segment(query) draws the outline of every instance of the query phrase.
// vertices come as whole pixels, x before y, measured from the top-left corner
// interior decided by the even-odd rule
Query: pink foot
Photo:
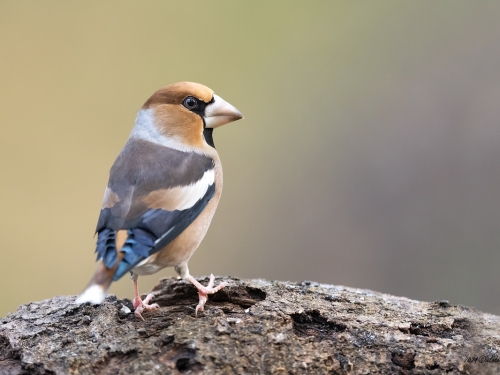
[[[133,305],[135,309],[135,313],[134,311],[135,316],[144,320],[142,316],[142,312],[145,310],[154,310],[159,308],[159,305],[155,303],[153,304],[149,304],[154,296],[153,294],[148,294],[146,298],[143,300],[141,300],[140,296],[136,296],[133,301]]]
[[[208,299],[208,295],[215,293],[227,285],[222,282],[216,287],[213,286],[215,278],[211,273],[209,282],[206,287],[201,284],[195,279],[191,276],[188,277],[188,280],[198,289],[199,301],[195,311],[195,316],[197,316],[198,311],[204,311],[204,306]]]

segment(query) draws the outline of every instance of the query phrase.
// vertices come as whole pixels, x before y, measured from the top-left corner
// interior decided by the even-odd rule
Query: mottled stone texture
[[[154,290],[160,310],[144,312],[145,322],[133,316],[131,300],[108,296],[101,306],[74,305],[74,297],[60,297],[20,306],[18,310],[0,321],[0,374],[305,374],[500,374],[500,363],[478,363],[498,354],[500,347],[500,317],[485,314],[464,306],[453,306],[445,301],[428,303],[357,289],[306,282],[271,282],[263,280],[243,280],[225,277],[228,286],[210,298],[205,310],[198,318],[193,315],[198,296],[194,287],[183,281],[164,278]],[[465,361],[468,356],[483,357],[472,363]]]

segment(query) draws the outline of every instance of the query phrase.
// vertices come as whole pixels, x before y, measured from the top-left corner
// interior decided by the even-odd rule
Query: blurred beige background
[[[110,166],[127,139],[139,107],[157,89],[174,81],[189,80],[206,84],[244,113],[246,120],[217,129],[214,139],[225,168],[224,195],[208,235],[189,264],[194,276],[213,274],[288,280],[308,280],[366,288],[428,301],[446,299],[500,315],[500,2],[439,1],[236,2],[82,1],[1,1],[0,6],[0,186],[1,284],[0,317],[25,302],[81,292],[95,268],[93,235]],[[109,290],[124,298],[133,296],[131,281],[125,277]],[[160,278],[175,274],[171,269],[139,280],[144,293]]]

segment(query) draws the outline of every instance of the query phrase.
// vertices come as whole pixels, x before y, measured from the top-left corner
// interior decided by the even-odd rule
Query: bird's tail
[[[104,259],[101,260],[93,276],[85,290],[77,298],[75,302],[78,304],[89,302],[93,304],[101,304],[104,300],[107,291],[113,279],[119,264],[124,257],[124,253],[120,251],[124,244],[127,238],[127,231],[120,230],[116,232],[116,240],[113,232],[113,240],[116,244],[111,251],[115,253],[113,265],[108,265],[110,268],[106,266]]]
[[[88,285],[84,291],[79,295],[75,302],[79,304],[87,302],[91,302],[93,304],[99,304],[103,302],[107,291],[113,279],[114,274],[116,270],[116,266],[112,269],[108,269],[101,261],[98,267]]]

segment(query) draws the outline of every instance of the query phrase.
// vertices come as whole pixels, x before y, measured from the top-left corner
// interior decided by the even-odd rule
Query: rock
[[[197,290],[187,282],[174,279],[164,279],[152,290],[160,309],[143,312],[144,321],[133,316],[131,300],[108,296],[102,305],[75,305],[73,295],[20,306],[17,311],[0,320],[0,375],[41,374],[362,374],[500,374],[500,317],[482,313],[470,307],[449,305],[449,301],[421,302],[365,290],[316,283],[311,281],[297,283],[260,280],[242,280],[225,277],[217,279],[229,285],[210,297],[204,312],[195,317]]]

